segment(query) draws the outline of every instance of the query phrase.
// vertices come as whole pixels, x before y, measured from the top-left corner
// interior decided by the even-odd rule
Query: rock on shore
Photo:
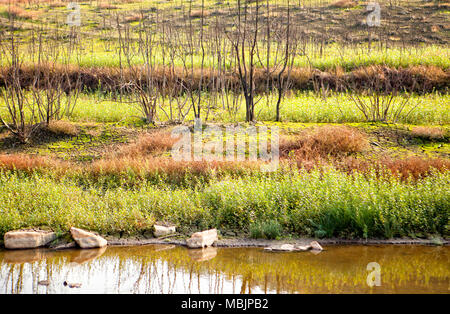
[[[4,240],[5,248],[10,249],[26,249],[37,248],[48,244],[56,239],[56,235],[54,232],[48,231],[29,229],[31,230],[20,230],[7,232],[4,236]]]
[[[172,234],[176,232],[176,227],[174,226],[170,226],[154,225],[154,236],[156,237],[160,237]]]
[[[319,252],[323,250],[323,249],[320,244],[316,241],[312,241],[309,245],[301,245],[285,244],[272,246],[264,248],[265,251],[274,252],[297,252],[308,251]]]
[[[202,248],[210,246],[216,241],[218,240],[217,229],[212,229],[201,232],[197,232],[193,234],[192,234],[191,238],[187,239],[186,242],[188,247],[191,248]]]
[[[80,247],[84,249],[97,248],[105,247],[107,245],[107,241],[103,238],[91,232],[90,232],[80,229],[72,227],[70,230],[72,236],[75,241]]]

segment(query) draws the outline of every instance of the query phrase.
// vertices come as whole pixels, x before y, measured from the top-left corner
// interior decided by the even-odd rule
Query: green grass
[[[281,115],[282,121],[287,122],[318,123],[349,123],[364,122],[364,116],[357,108],[349,96],[345,94],[334,94],[324,99],[311,92],[302,92],[287,98],[282,102]],[[97,99],[88,95],[83,95],[78,103],[73,115],[70,119],[74,121],[121,122],[137,123],[141,115],[136,105],[131,105],[106,99]],[[448,94],[433,93],[422,96],[412,96],[398,122],[408,124],[450,124],[450,99]],[[256,110],[259,114],[256,120],[263,121],[275,121],[275,100],[274,95],[263,96],[257,105]],[[245,103],[242,99],[236,119],[221,107],[211,110],[209,117],[210,121],[226,122],[245,121]],[[168,120],[162,110],[158,110],[159,119],[163,121]],[[169,112],[167,99],[160,101],[166,112]],[[186,120],[194,120],[192,109]],[[414,106],[418,106],[408,116],[407,114]],[[204,103],[204,113],[209,104]]]
[[[377,65],[383,65],[395,68],[423,65],[434,66],[444,69],[450,68],[450,50],[447,46],[433,45],[427,45],[414,47],[406,49],[399,47],[394,47],[380,50],[375,48],[369,53],[366,47],[362,45],[351,47],[345,46],[338,44],[329,44],[324,47],[322,55],[317,52],[317,47],[307,46],[305,54],[299,54],[295,59],[294,66],[306,68],[310,67],[324,71],[334,69],[339,66],[346,71],[350,71],[362,66]],[[103,42],[97,39],[85,39],[85,46],[81,48],[80,55],[72,56],[70,63],[79,65],[82,67],[120,67],[119,49],[112,42],[110,47],[107,48]],[[166,57],[164,60],[161,47],[160,47],[155,50],[155,59],[158,64],[163,65],[179,67],[183,67],[183,61],[177,57],[173,63]],[[206,68],[210,67],[217,62],[212,54],[207,54],[203,64]],[[194,54],[192,59],[194,67],[200,68],[202,61],[202,56],[199,54]],[[132,65],[144,64],[144,59],[139,55],[135,55],[131,60]],[[34,57],[27,53],[24,55],[22,60],[26,63],[31,63]],[[1,67],[8,64],[7,57],[0,61]],[[122,54],[122,66],[129,66],[124,59]],[[275,56],[270,56],[271,64],[274,63]],[[192,63],[189,57],[186,61],[188,66]],[[266,63],[264,55],[262,57],[262,64]],[[26,45],[23,51],[28,51]],[[63,62],[62,55],[60,61]]]
[[[313,123],[353,123],[366,122],[363,114],[359,111],[349,95],[334,93],[325,98],[319,96],[312,92],[300,92],[295,95],[286,97],[282,103],[281,112],[281,118],[283,122]],[[138,105],[126,102],[130,100],[125,97],[122,102],[108,97],[98,96],[94,94],[81,94],[72,115],[68,119],[75,122],[90,122],[117,123],[141,125],[143,121]],[[450,98],[449,94],[432,93],[420,96],[413,95],[397,121],[398,123],[420,125],[450,125]],[[218,107],[210,109],[207,121],[222,122],[228,122],[245,121],[245,102],[242,98],[236,116],[223,109],[220,98]],[[276,95],[271,94],[267,96],[257,96],[258,103],[256,109],[258,121],[275,121],[275,109]],[[8,117],[3,98],[0,101],[0,115],[8,122]],[[170,112],[168,99],[160,99],[159,103],[166,112]],[[167,121],[169,117],[158,107],[158,121]],[[206,111],[210,105],[206,100],[202,103],[203,111],[202,119],[206,120]],[[172,107],[173,114],[172,119],[177,119],[176,102],[173,102]],[[184,121],[194,120],[193,110],[191,110]],[[398,102],[394,102],[394,109]],[[365,102],[369,103],[367,97]]]
[[[10,230],[32,226],[47,226],[64,232],[72,225],[97,231],[103,234],[112,234],[119,232],[134,234],[148,230],[155,220],[169,221],[177,224],[181,231],[214,227],[224,230],[249,230],[256,222],[273,221],[281,226],[284,236],[291,234],[301,236],[369,238],[377,237],[386,238],[408,236],[449,235],[449,225],[450,195],[448,191],[450,176],[448,172],[431,176],[414,183],[402,182],[393,178],[378,179],[371,175],[348,175],[332,170],[323,173],[313,172],[290,173],[278,172],[268,177],[256,174],[239,178],[214,181],[202,187],[171,188],[167,186],[156,186],[145,183],[132,189],[117,188],[111,189],[106,188],[100,189],[89,185],[79,186],[70,180],[55,180],[48,176],[26,176],[18,173],[2,172],[0,176],[0,235]]]

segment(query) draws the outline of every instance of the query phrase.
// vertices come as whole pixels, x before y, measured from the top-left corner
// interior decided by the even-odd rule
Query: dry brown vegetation
[[[357,4],[357,2],[350,0],[340,0],[331,4],[330,7],[337,8],[352,8],[356,6]]]
[[[109,3],[103,2],[102,2],[98,4],[98,9],[117,9],[118,7]]]
[[[445,134],[444,130],[438,127],[429,127],[421,126],[419,127],[413,127],[411,131],[411,132],[413,136],[422,138],[430,140],[443,139],[445,135]]]
[[[305,68],[293,68],[289,76],[291,90],[303,90],[314,89],[316,85],[327,86],[332,90],[344,90],[346,85],[350,85],[357,90],[365,90],[377,80],[377,88],[382,88],[386,93],[397,87],[413,92],[425,93],[435,90],[444,90],[449,87],[450,77],[450,72],[434,66],[415,66],[397,69],[384,66],[370,66],[358,68],[350,72],[345,72],[341,69],[335,69],[327,72]],[[122,81],[137,82],[145,87],[145,83],[148,79],[145,71],[136,67],[126,68],[121,71],[117,68],[109,67],[94,67],[84,68],[75,66],[43,65],[24,65],[20,70],[22,87],[30,86],[37,77],[42,81],[47,81],[43,78],[51,76],[57,76],[61,78],[63,86],[67,89],[76,86],[86,90],[95,90],[99,89],[110,92],[116,92]],[[176,85],[183,86],[187,84],[198,87],[199,81],[203,82],[204,89],[210,89],[219,79],[225,82],[228,89],[233,90],[239,90],[239,80],[236,73],[220,74],[216,71],[207,69],[195,69],[191,74],[186,74],[183,68],[165,68],[161,66],[156,66],[152,71],[152,81],[155,85],[169,89]],[[263,92],[267,90],[267,72],[263,69],[256,68],[254,75],[255,92]],[[11,80],[11,69],[7,67],[0,67],[0,87],[4,86],[4,80]],[[276,80],[276,76],[269,79]]]
[[[169,157],[124,157],[103,159],[87,164],[79,164],[60,160],[48,157],[26,155],[22,154],[13,154],[9,155],[0,155],[0,169],[30,173],[38,172],[43,173],[49,173],[57,177],[79,175],[88,179],[98,180],[105,176],[114,176],[121,177],[125,174],[131,174],[134,179],[147,180],[151,178],[158,178],[177,183],[183,182],[188,178],[199,180],[210,178],[219,178],[226,175],[237,176],[259,172],[261,164],[260,162],[235,162],[175,161]],[[417,180],[428,176],[437,171],[444,172],[450,170],[450,161],[445,159],[412,157],[401,159],[384,158],[378,159],[361,159],[349,156],[341,159],[326,160],[319,158],[312,160],[293,158],[282,161],[282,165],[286,164],[308,170],[317,169],[325,169],[330,165],[350,175],[355,172],[364,173],[375,173],[380,177],[389,177],[393,176],[402,180]]]
[[[26,19],[30,19],[34,20],[38,18],[39,17],[41,13],[39,11],[31,10],[26,10],[18,6],[8,6],[6,10],[9,16],[16,18]]]
[[[368,146],[368,141],[366,136],[358,130],[344,126],[324,126],[316,129],[303,132],[303,134],[289,139],[282,139],[280,143],[280,157],[286,157],[293,156],[297,160],[309,160],[319,158],[325,158],[329,156],[336,157],[340,157],[364,151]]]
[[[49,131],[58,135],[62,135],[75,136],[79,134],[79,131],[77,127],[73,124],[69,122],[60,120],[53,120],[48,124],[47,128]]]
[[[171,149],[173,145],[179,138],[171,137],[171,134],[165,131],[160,131],[149,134],[141,135],[135,143],[125,146],[119,151],[119,156],[124,156],[136,158],[137,157],[145,157],[153,154],[167,151]]]
[[[210,15],[210,12],[207,10],[193,10],[192,12],[191,10],[190,17],[193,18],[197,18],[206,17]]]
[[[385,157],[378,159],[358,159],[353,157],[349,157],[333,164],[337,167],[336,168],[349,173],[356,171],[364,173],[375,171],[378,176],[388,176],[392,175],[403,180],[411,179],[416,180],[423,178],[430,175],[435,171],[444,172],[450,170],[450,160],[439,158],[425,158],[414,156],[412,157],[394,159],[389,157]]]

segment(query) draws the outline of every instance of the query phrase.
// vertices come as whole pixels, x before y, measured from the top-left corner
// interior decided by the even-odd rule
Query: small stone
[[[176,232],[176,227],[174,226],[170,226],[154,225],[154,236],[156,237],[160,237],[172,234]]]
[[[7,232],[4,236],[4,240],[5,248],[10,249],[26,249],[37,248],[48,244],[56,239],[56,234],[50,231],[36,230],[19,230]]]
[[[202,248],[210,246],[217,240],[218,240],[217,229],[210,229],[212,230],[208,230],[201,232],[194,233],[190,238],[186,240],[187,246],[190,248]]]
[[[70,288],[80,288],[82,284],[80,283],[69,283],[66,281],[64,281],[63,285],[66,286],[68,286]]]
[[[295,245],[289,244],[283,244],[279,246],[276,246],[265,248],[265,250],[275,252],[291,252],[295,250],[296,250],[294,246]]]
[[[301,246],[297,245],[298,246],[295,246],[296,251],[308,251],[312,249],[313,248],[309,245],[305,246]]]
[[[313,250],[322,251],[323,249],[321,245],[316,241],[312,241],[310,244],[310,245],[312,249]]]
[[[70,230],[72,236],[75,241],[80,247],[84,249],[97,248],[105,247],[107,245],[107,241],[103,238],[102,237],[90,232],[80,229],[72,227]]]
[[[40,281],[39,280],[38,285],[46,286],[50,285],[50,284],[49,280],[42,280],[44,281]]]

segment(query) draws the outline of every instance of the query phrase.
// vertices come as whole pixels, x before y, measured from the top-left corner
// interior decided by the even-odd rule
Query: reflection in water
[[[217,256],[217,248],[213,247],[206,247],[208,248],[196,249],[188,250],[188,254],[191,258],[193,260],[198,262],[210,260]]]
[[[401,246],[332,246],[317,255],[307,252],[283,253],[268,253],[259,248],[209,248],[201,250],[189,250],[185,248],[168,245],[153,245],[132,247],[113,247],[95,250],[79,250],[57,251],[42,250],[0,251],[0,293],[330,293],[449,293],[449,247]],[[381,267],[381,286],[371,288],[366,285],[367,272],[366,267],[369,262],[377,262]],[[63,281],[83,283],[81,289],[72,289],[63,286]],[[49,280],[49,285],[38,285],[39,281]]]

